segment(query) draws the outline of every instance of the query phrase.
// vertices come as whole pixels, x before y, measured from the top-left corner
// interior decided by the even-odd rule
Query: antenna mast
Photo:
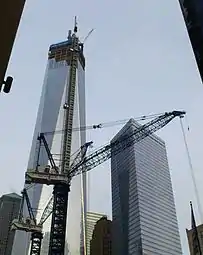
[[[77,33],[78,29],[77,24],[77,17],[75,16],[74,29],[74,33]]]

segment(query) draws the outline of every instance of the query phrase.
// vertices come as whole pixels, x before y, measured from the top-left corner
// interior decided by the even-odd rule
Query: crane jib
[[[72,178],[76,175],[80,174],[81,172],[85,172],[90,170],[95,167],[101,164],[113,156],[117,155],[117,154],[136,143],[149,136],[166,125],[172,120],[176,117],[183,117],[185,113],[184,111],[175,111],[167,113],[166,113],[143,125],[139,127],[130,135],[123,136],[114,142],[110,144],[105,146],[86,157],[82,161],[77,164],[71,169],[70,170],[70,178]]]

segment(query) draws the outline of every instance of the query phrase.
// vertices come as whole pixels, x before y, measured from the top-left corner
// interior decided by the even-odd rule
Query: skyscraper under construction
[[[83,45],[77,36],[77,24],[75,24],[74,31],[69,31],[67,40],[50,46],[48,54],[48,61],[44,81],[33,139],[27,170],[36,168],[38,163],[41,166],[45,166],[49,163],[47,155],[43,147],[38,159],[38,149],[39,145],[37,140],[39,133],[43,132],[45,136],[52,154],[55,155],[56,164],[61,168],[63,150],[64,132],[53,132],[57,130],[63,130],[66,128],[65,117],[65,113],[68,106],[72,111],[72,123],[68,123],[71,130],[75,127],[85,126],[86,122],[85,109],[85,60],[83,52]],[[81,232],[84,226],[80,220],[86,211],[86,177],[84,173],[83,175],[75,177],[72,183],[69,201],[67,228],[66,234],[68,249],[70,253],[75,255],[80,254],[80,246]],[[37,184],[27,189],[28,194],[33,208],[38,208],[36,215],[37,219],[41,217],[43,210],[47,202],[52,195],[53,187],[39,184]],[[26,233],[17,231],[13,251],[13,255],[17,254],[26,255],[29,253],[30,243],[30,235]],[[75,132],[71,132],[68,142],[70,154],[75,153],[86,140],[86,134],[85,130]],[[72,53],[75,49],[75,42],[77,45],[77,60],[75,78],[73,79],[70,65],[71,61]],[[51,217],[43,224],[43,232],[50,233]],[[71,104],[70,102],[70,90],[73,96]],[[43,242],[42,247],[49,244],[47,242]],[[70,82],[74,80],[74,85]]]

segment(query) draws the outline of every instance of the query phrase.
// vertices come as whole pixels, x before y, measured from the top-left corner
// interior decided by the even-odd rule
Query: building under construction
[[[64,140],[69,142],[66,143],[68,154],[66,157],[72,160],[71,155],[78,151],[81,145],[86,142],[86,130],[74,132],[70,132],[65,136],[65,132],[54,133],[55,130],[64,130],[68,128],[71,131],[75,127],[85,126],[85,122],[86,118],[85,113],[85,59],[83,53],[83,46],[79,41],[77,35],[77,23],[73,32],[69,31],[67,40],[51,45],[48,52],[48,60],[37,118],[29,160],[28,165],[28,169],[34,169],[39,165],[42,167],[49,164],[49,159],[43,147],[38,158],[38,151],[39,147],[38,134],[42,132],[47,133],[46,137],[48,145],[53,154],[59,154],[55,156],[57,167],[62,168],[66,168],[61,163],[64,156],[62,150]],[[86,209],[86,178],[84,173],[83,175],[75,177],[72,183],[71,192],[69,199],[69,207],[68,216],[71,220],[67,222],[67,233],[66,233],[68,248],[71,254],[79,254],[81,233],[81,219],[85,219],[81,216],[81,212],[85,213]],[[39,219],[47,202],[52,195],[53,187],[39,184],[27,190],[32,207],[40,209],[36,216]],[[13,254],[27,255],[30,247],[30,234],[23,232],[17,232],[13,250]],[[46,237],[50,232],[51,217],[43,224],[43,231],[46,232]],[[77,46],[78,51],[74,65],[72,64],[73,52]],[[67,126],[66,111],[70,116],[68,126]],[[38,164],[37,159],[39,159]]]

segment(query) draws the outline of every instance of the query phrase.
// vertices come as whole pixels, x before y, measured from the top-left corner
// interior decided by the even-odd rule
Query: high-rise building
[[[75,32],[69,31],[67,40],[63,42],[51,45],[49,49],[47,66],[37,118],[28,165],[28,171],[36,168],[38,153],[39,140],[37,141],[38,134],[41,132],[45,133],[45,137],[47,141],[52,154],[55,155],[56,164],[60,169],[61,165],[61,155],[63,150],[64,132],[51,132],[57,130],[63,130],[66,128],[65,123],[65,112],[68,106],[69,90],[74,85],[70,83],[71,78],[70,65],[72,57],[72,51],[77,50],[77,65],[75,90],[73,109],[73,119],[72,128],[80,127],[86,125],[85,105],[85,59],[83,53],[83,46],[80,42]],[[66,237],[70,253],[76,255],[80,254],[81,222],[81,212],[86,213],[86,176],[83,174],[74,178],[71,185],[71,191],[69,197],[67,228]],[[38,184],[28,190],[29,197],[34,208],[38,208],[37,219],[41,217],[43,210],[47,202],[52,195],[53,187]],[[18,231],[15,240],[15,246],[13,250],[13,255],[18,254],[27,255],[30,245],[30,235],[26,233]],[[86,130],[80,130],[82,131],[72,132],[71,147],[70,154],[73,155],[70,160],[74,159],[75,152],[77,152],[81,145],[86,142]],[[48,163],[48,158],[44,148],[40,150],[39,166],[46,166]],[[43,232],[50,233],[51,216],[43,225]],[[73,41],[78,43],[78,48],[74,49]]]
[[[188,33],[193,50],[202,81],[203,81],[203,1],[201,0],[179,0],[181,8],[184,18]]]
[[[112,156],[111,161],[112,191],[113,236],[113,242],[112,247],[113,255],[132,255],[136,254],[171,255],[182,255],[178,226],[175,207],[172,186],[165,145],[164,141],[154,134],[134,144],[123,151],[116,155]],[[140,126],[135,120],[131,119],[111,141],[115,141],[125,135],[129,135]]]
[[[19,210],[21,201],[21,196],[20,196],[15,193],[10,193],[12,194],[7,194],[2,196],[0,199],[0,254],[5,255],[11,255],[14,238],[15,233],[11,230],[11,224],[12,222],[18,215]]]
[[[92,238],[93,231],[98,220],[99,220],[106,215],[98,213],[92,212],[87,212],[86,217],[86,245],[87,255],[90,255],[90,242]]]
[[[90,244],[90,255],[112,255],[112,221],[107,219],[107,217],[105,216],[98,220],[94,228],[92,238]]]

